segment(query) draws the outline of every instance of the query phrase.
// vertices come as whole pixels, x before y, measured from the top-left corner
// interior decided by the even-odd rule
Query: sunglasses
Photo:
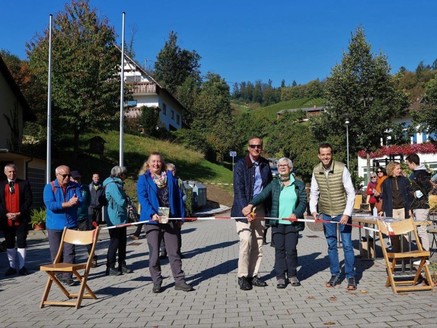
[[[64,179],[68,177],[71,177],[71,175],[69,174],[57,174],[61,176],[62,176],[63,180]]]
[[[262,149],[262,145],[257,145],[251,144],[253,145],[249,145],[250,148],[255,149],[255,148]]]

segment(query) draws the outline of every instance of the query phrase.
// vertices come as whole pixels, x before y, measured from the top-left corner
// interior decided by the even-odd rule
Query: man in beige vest
[[[319,146],[318,157],[321,162],[314,168],[312,176],[310,200],[310,210],[315,220],[321,218],[323,221],[324,231],[328,246],[328,254],[330,261],[330,268],[331,276],[330,280],[326,283],[326,287],[333,287],[339,283],[341,269],[339,264],[337,242],[337,227],[340,226],[341,239],[343,246],[344,253],[345,271],[347,282],[347,290],[356,290],[354,260],[354,251],[351,238],[351,218],[355,197],[355,193],[349,171],[343,163],[333,160],[333,147],[328,143],[323,143]]]

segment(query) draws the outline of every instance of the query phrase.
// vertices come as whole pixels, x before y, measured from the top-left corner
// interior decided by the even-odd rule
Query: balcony
[[[125,84],[131,89],[133,95],[141,95],[156,94],[156,84],[151,82],[139,82],[133,83],[129,82]]]

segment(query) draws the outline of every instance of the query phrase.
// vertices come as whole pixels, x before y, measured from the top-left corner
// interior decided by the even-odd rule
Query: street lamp
[[[349,126],[350,122],[349,119],[347,119],[345,120],[346,130],[346,139],[347,155],[347,166],[348,170],[350,170],[349,163]]]

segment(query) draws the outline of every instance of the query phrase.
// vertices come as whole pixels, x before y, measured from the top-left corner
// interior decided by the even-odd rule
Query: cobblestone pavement
[[[381,257],[374,261],[360,259],[358,249],[358,231],[354,232],[355,241],[358,290],[351,292],[346,291],[346,281],[333,288],[325,288],[324,284],[330,276],[326,243],[320,228],[310,224],[303,232],[298,245],[300,267],[298,274],[303,286],[277,290],[273,269],[274,249],[268,245],[264,247],[264,256],[261,268],[261,277],[267,281],[268,287],[242,291],[238,288],[236,275],[238,244],[234,221],[227,220],[190,222],[183,225],[183,266],[188,281],[196,290],[188,293],[176,291],[167,260],[162,260],[162,270],[165,277],[162,294],[153,294],[151,281],[148,270],[148,247],[145,239],[128,241],[128,264],[134,269],[134,273],[115,277],[104,276],[104,260],[108,243],[108,232],[103,230],[98,246],[99,266],[91,271],[89,283],[97,295],[99,300],[84,300],[81,309],[50,306],[40,309],[39,304],[47,277],[45,273],[38,271],[40,265],[49,262],[48,242],[43,232],[30,231],[28,250],[28,267],[33,273],[27,276],[4,277],[3,273],[7,267],[6,253],[0,253],[0,327],[213,327],[435,327],[437,319],[436,309],[437,297],[435,292],[413,292],[396,295],[385,284],[386,276],[385,265]],[[78,257],[84,257],[84,250],[78,250]],[[129,228],[130,233],[136,228]]]

